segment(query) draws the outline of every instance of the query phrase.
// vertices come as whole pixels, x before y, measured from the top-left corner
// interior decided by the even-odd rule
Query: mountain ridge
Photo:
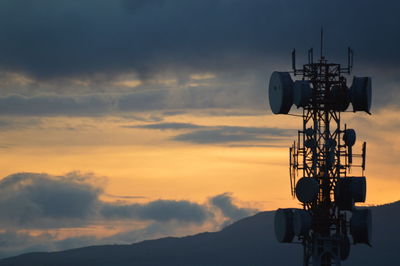
[[[266,211],[240,220],[228,226],[217,232],[205,232],[194,235],[181,237],[169,237],[152,240],[148,240],[128,245],[109,245],[93,246],[55,252],[40,252],[28,253],[0,260],[0,266],[36,266],[92,265],[96,266],[111,265],[119,266],[132,265],[146,266],[193,265],[221,266],[228,265],[301,265],[302,249],[301,245],[281,244],[275,240],[273,224],[273,211]],[[366,266],[379,264],[384,265],[393,265],[396,261],[397,254],[396,243],[400,236],[397,227],[400,222],[400,201],[392,203],[370,207],[373,214],[373,248],[362,245],[353,246],[348,260],[343,262],[343,265],[361,265]]]

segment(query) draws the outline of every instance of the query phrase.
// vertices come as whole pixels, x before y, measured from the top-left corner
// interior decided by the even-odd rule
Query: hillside
[[[191,265],[223,266],[227,265],[301,265],[302,248],[300,245],[280,244],[276,242],[273,229],[273,212],[263,212],[254,216],[243,219],[227,227],[221,231],[213,233],[202,233],[197,235],[179,238],[166,238],[138,243],[130,245],[118,245],[96,246],[49,253],[31,253],[0,260],[0,265],[15,266],[50,266],[72,265],[76,266],[85,265],[101,266],[106,265],[123,266],[132,265],[145,266],[160,265],[164,266]],[[373,215],[373,248],[363,245],[352,246],[350,258],[342,265],[361,265],[365,266],[374,265],[396,265],[397,252],[397,241],[400,237],[400,233],[397,229],[400,222],[400,202],[376,207],[371,207]]]

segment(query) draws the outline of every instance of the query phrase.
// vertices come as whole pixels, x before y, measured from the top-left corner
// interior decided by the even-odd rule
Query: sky
[[[355,151],[361,151],[362,141],[368,141],[367,174],[368,189],[366,205],[382,204],[398,200],[400,146],[398,142],[400,98],[400,68],[399,1],[389,0],[383,4],[370,0],[340,1],[192,0],[87,0],[83,1],[51,0],[2,0],[0,7],[0,257],[31,251],[51,251],[97,244],[131,243],[166,236],[180,236],[205,231],[215,231],[236,220],[263,210],[273,210],[280,207],[299,207],[299,202],[290,196],[288,168],[288,150],[303,122],[297,117],[272,114],[269,108],[267,86],[272,71],[290,71],[290,52],[296,47],[299,65],[305,62],[307,50],[312,47],[319,55],[320,28],[324,28],[324,53],[329,61],[345,64],[348,45],[354,49],[354,72],[346,78],[349,86],[353,76],[372,76],[373,92],[372,116],[362,113],[344,113],[341,120],[358,133]],[[292,114],[301,112],[293,107]],[[354,176],[361,173],[355,168]]]

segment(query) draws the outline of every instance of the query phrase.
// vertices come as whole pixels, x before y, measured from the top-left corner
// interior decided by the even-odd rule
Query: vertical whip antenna
[[[321,27],[320,42],[320,51],[321,59],[325,58],[323,56],[323,27]]]

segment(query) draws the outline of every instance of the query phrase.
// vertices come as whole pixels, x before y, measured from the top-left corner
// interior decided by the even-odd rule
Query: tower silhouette
[[[321,30],[321,52],[320,59],[314,62],[313,49],[308,50],[308,63],[303,65],[301,69],[296,69],[296,50],[292,51],[292,72],[272,72],[269,84],[269,98],[271,110],[275,114],[288,114],[293,104],[302,111],[303,128],[298,131],[297,139],[289,149],[290,155],[289,165],[290,173],[291,194],[301,202],[303,209],[278,209],[275,214],[275,232],[277,240],[284,243],[301,243],[304,249],[303,265],[323,266],[338,265],[349,256],[351,243],[371,244],[371,214],[369,209],[355,207],[355,202],[365,202],[366,196],[366,179],[364,175],[366,160],[366,141],[362,145],[362,150],[360,154],[353,154],[353,147],[356,141],[356,131],[341,125],[341,113],[346,111],[351,104],[354,112],[362,111],[370,114],[371,104],[371,77],[353,77],[352,84],[348,87],[345,75],[350,75],[353,67],[353,51],[348,47],[348,58],[347,67],[343,67],[339,64],[329,63],[323,54],[323,35]],[[351,176],[351,167],[361,167],[361,176]],[[301,78],[293,81],[291,75]]]

